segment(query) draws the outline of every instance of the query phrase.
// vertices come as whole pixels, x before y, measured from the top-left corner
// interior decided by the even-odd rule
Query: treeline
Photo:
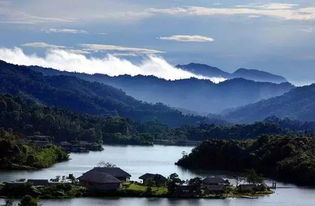
[[[176,164],[186,168],[194,169],[217,170],[244,171],[248,169],[254,169],[258,172],[263,174],[269,177],[302,185],[315,186],[315,139],[310,137],[282,136],[264,136],[256,140],[239,141],[233,140],[216,140],[214,139],[205,141],[197,147],[189,154],[182,157]]]
[[[66,151],[59,147],[54,145],[48,145],[43,147],[33,144],[29,144],[25,142],[21,135],[10,132],[0,129],[0,169],[35,169],[48,167],[57,162],[68,160],[68,155]]]
[[[264,122],[257,122],[253,124],[239,124],[227,126],[220,126],[213,124],[209,124],[203,123],[196,126],[186,126],[181,128],[181,132],[185,135],[185,138],[191,140],[202,141],[208,139],[234,139],[238,140],[247,139],[255,139],[263,135],[274,134],[285,134],[289,132],[272,123]]]

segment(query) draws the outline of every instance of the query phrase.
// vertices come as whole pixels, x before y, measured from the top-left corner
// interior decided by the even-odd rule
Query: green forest
[[[200,141],[213,138],[226,139],[252,139],[267,134],[284,134],[288,133],[288,129],[283,129],[278,125],[268,122],[259,122],[249,125],[219,126],[212,124],[203,123],[196,126],[191,126],[187,125],[177,128],[170,127],[156,120],[144,122],[136,122],[127,118],[117,117],[103,117],[85,114],[81,114],[69,111],[46,106],[26,100],[20,97],[15,97],[8,95],[0,95],[0,127],[18,132],[26,136],[37,134],[47,135],[52,137],[54,142],[58,143],[62,141],[74,142],[81,141],[86,141],[94,143],[121,144],[152,144],[154,140],[161,139],[167,140],[176,144],[188,140]]]
[[[57,146],[53,145],[48,145],[43,147],[25,142],[21,135],[10,132],[0,129],[0,169],[35,169],[44,168],[48,167],[57,162],[68,160],[68,153],[61,148]]]
[[[267,135],[255,140],[238,141],[236,140],[226,140],[210,139],[204,142],[197,147],[189,154],[182,157],[176,164],[186,168],[195,169],[203,169],[207,170],[216,169],[243,172],[249,169],[253,169],[267,177],[294,183],[301,185],[315,186],[315,139],[311,137],[283,136],[269,136]]]

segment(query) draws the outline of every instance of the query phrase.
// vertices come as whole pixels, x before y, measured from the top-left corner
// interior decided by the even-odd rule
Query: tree
[[[258,175],[254,169],[251,169],[247,171],[246,176],[246,181],[249,183],[261,183],[265,180],[264,179],[261,175]]]
[[[168,188],[168,193],[170,194],[174,194],[176,186],[176,185],[181,184],[182,184],[182,181],[176,173],[171,174],[168,178],[167,186]]]
[[[189,180],[188,184],[191,186],[192,186],[192,191],[193,189],[192,193],[198,195],[202,194],[201,193],[201,188],[202,182],[201,178],[197,177],[195,178],[193,178]]]
[[[19,206],[38,206],[38,199],[35,198],[29,195],[25,195],[22,199],[20,203],[19,202]]]
[[[117,166],[116,165],[112,163],[103,161],[101,161],[97,164],[97,168],[98,167],[113,168]]]
[[[72,182],[70,183],[75,183],[76,181],[76,179],[73,174],[69,174],[67,178],[68,179]]]

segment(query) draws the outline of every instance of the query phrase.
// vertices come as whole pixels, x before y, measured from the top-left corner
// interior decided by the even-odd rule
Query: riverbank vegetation
[[[53,145],[40,146],[38,145],[25,142],[21,136],[17,134],[0,129],[0,169],[36,169],[48,167],[57,162],[65,161],[69,159],[68,153],[61,148],[57,146]]]
[[[133,181],[129,182],[124,182],[118,190],[110,190],[100,191],[90,190],[76,182],[58,182],[41,185],[32,185],[31,183],[5,184],[0,189],[0,195],[7,198],[21,198],[29,195],[35,199],[59,199],[81,197],[147,197],[170,198],[208,198],[213,199],[236,198],[252,198],[271,194],[274,192],[263,184],[258,184],[252,188],[242,189],[242,185],[234,186],[229,184],[225,186],[225,189],[213,191],[209,191],[200,178],[195,178],[185,181],[178,178],[176,173],[170,175],[167,181],[164,185],[157,186]],[[213,185],[217,188],[220,185]]]
[[[218,169],[234,171],[243,171],[249,169],[254,169],[258,172],[266,176],[280,180],[295,183],[300,185],[315,186],[315,139],[310,137],[284,136],[264,136],[256,140],[237,141],[235,140],[225,140],[209,139],[193,149],[191,153],[182,157],[176,164],[183,167],[191,169],[203,169],[207,170]]]
[[[0,193],[3,196],[10,198],[20,198],[26,195],[30,195],[30,196],[42,199],[61,199],[68,198],[81,197],[85,195],[86,191],[87,190],[83,187],[75,184],[67,183],[53,183],[46,185],[41,185],[35,186],[29,183],[25,183],[23,184],[19,184],[14,186],[6,185],[6,184],[1,188]]]

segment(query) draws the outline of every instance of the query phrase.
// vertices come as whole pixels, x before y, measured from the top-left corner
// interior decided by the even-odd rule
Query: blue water
[[[104,146],[103,152],[93,152],[82,154],[71,154],[71,160],[66,162],[56,164],[50,168],[37,171],[0,171],[0,181],[6,181],[24,178],[52,178],[58,175],[60,176],[67,175],[71,173],[78,177],[84,172],[94,167],[101,161],[113,163],[122,168],[132,175],[132,180],[138,180],[138,177],[147,172],[158,173],[168,176],[170,174],[176,172],[182,179],[186,179],[198,176],[206,177],[205,176],[214,174],[226,177],[231,178],[229,173],[217,171],[206,172],[202,171],[189,171],[176,166],[173,163],[181,157],[183,151],[189,152],[193,147],[171,146],[164,146],[156,145],[151,147],[143,146]],[[223,206],[249,206],[253,205],[258,206],[282,205],[289,206],[315,206],[315,189],[309,189],[278,183],[278,186],[284,186],[288,188],[277,189],[274,194],[256,199],[239,199],[211,200],[202,199],[186,200],[180,200],[161,198],[117,198],[113,199],[103,198],[81,198],[62,200],[42,200],[41,205],[71,205],[75,206],[88,205],[128,206],[166,206],[170,205],[188,206],[193,205],[204,206],[208,205]]]

